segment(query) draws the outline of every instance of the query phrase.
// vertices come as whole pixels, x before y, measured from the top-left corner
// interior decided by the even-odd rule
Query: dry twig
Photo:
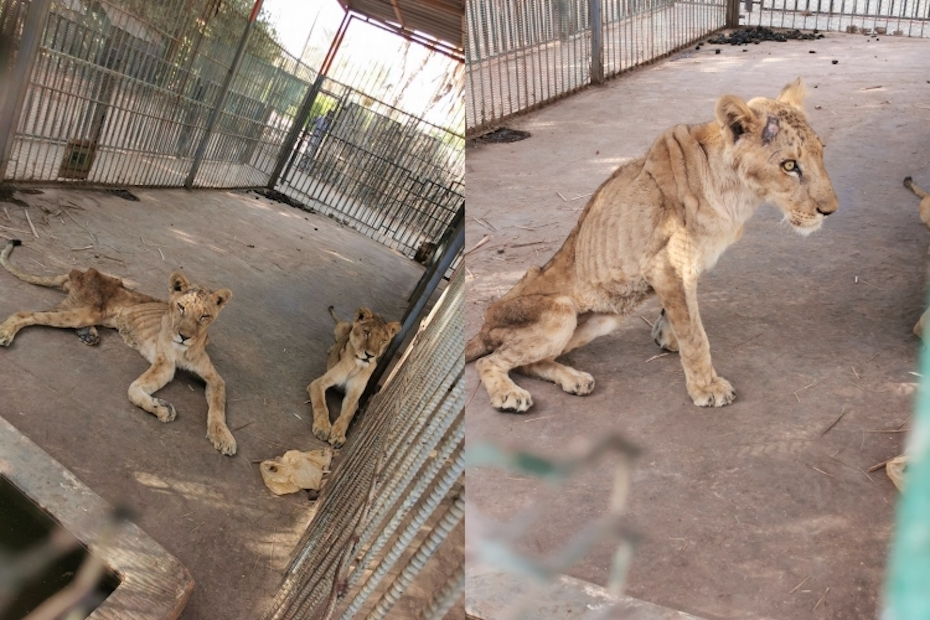
[[[27,210],[24,209],[24,213],[28,223],[33,235],[36,237],[34,238],[39,238],[39,236],[29,214]]]
[[[821,432],[821,436],[825,435],[828,431],[832,429],[844,416],[846,412],[844,407],[841,413],[838,418]]]
[[[486,244],[490,239],[490,235],[484,235],[481,240],[478,241],[471,249],[467,250],[464,254],[466,255],[476,250]]]
[[[813,608],[812,611],[817,609],[818,606],[822,603],[830,589],[828,586],[825,591]]]
[[[813,576],[811,574],[803,580],[788,593],[792,594],[796,591]]]

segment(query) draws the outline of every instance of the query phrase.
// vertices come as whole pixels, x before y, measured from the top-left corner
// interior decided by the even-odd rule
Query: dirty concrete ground
[[[516,381],[532,392],[535,404],[525,416],[493,411],[471,363],[468,367],[468,440],[489,439],[555,457],[581,441],[618,430],[643,450],[632,474],[627,523],[639,537],[625,587],[628,595],[707,618],[876,618],[897,495],[883,470],[867,473],[869,467],[901,453],[912,402],[919,343],[911,331],[923,307],[929,233],[918,217],[916,197],[901,185],[906,174],[930,186],[930,40],[831,34],[823,39],[733,47],[708,45],[618,78],[506,124],[533,135],[520,143],[475,145],[467,150],[468,206],[467,250],[487,235],[489,241],[468,255],[467,337],[477,332],[486,305],[509,289],[531,264],[542,265],[561,244],[589,196],[617,165],[644,152],[668,125],[710,121],[719,95],[775,96],[783,85],[801,75],[808,85],[807,113],[811,124],[826,144],[825,160],[841,204],[820,232],[805,238],[790,232],[776,208],[764,205],[699,287],[700,308],[717,371],[737,388],[737,402],[723,409],[696,409],[687,394],[677,353],[660,357],[645,319],[654,320],[658,305],[653,299],[628,318],[618,331],[566,356],[567,362],[594,375],[598,385],[589,397],[569,396],[552,384],[517,376]],[[604,513],[610,492],[610,472],[596,469],[561,491],[521,540],[523,551],[542,556],[562,547],[568,535]],[[536,480],[473,467],[467,472],[468,524],[477,510],[500,521],[511,518],[544,487]],[[600,584],[606,582],[611,554],[606,545],[573,566],[570,575]]]
[[[358,305],[368,305],[388,318],[400,319],[423,267],[329,219],[271,201],[252,192],[131,189],[138,201],[126,200],[110,192],[44,188],[42,194],[13,194],[26,203],[0,202],[0,237],[20,237],[24,243],[11,257],[24,270],[45,275],[88,266],[124,277],[141,291],[165,298],[170,271],[181,268],[191,280],[213,288],[230,287],[234,293],[228,307],[211,327],[210,356],[228,386],[228,423],[239,443],[236,457],[221,456],[205,438],[206,404],[202,382],[182,371],[158,395],[177,406],[178,419],[166,425],[128,403],[127,386],[148,366],[113,330],[102,330],[102,343],[88,348],[66,330],[36,327],[23,330],[9,349],[0,351],[0,413],[109,502],[130,507],[139,526],[188,566],[197,584],[182,619],[261,618],[311,513],[306,493],[275,498],[264,486],[256,462],[293,450],[325,447],[311,433],[305,385],[325,371],[325,354],[332,341],[333,322],[326,309],[331,304],[347,318]],[[63,298],[61,292],[28,285],[0,271],[0,314],[52,308]]]

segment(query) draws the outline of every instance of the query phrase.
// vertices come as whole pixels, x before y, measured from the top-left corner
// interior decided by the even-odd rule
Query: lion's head
[[[225,288],[213,291],[192,285],[184,275],[179,272],[173,272],[169,278],[168,325],[173,343],[179,346],[187,347],[199,342],[204,346],[208,327],[225,307],[232,295],[231,291]]]
[[[355,351],[356,364],[360,366],[366,366],[377,362],[393,338],[400,330],[401,326],[399,322],[386,323],[381,316],[374,313],[366,307],[359,307],[355,314],[349,339]]]
[[[771,202],[780,208],[789,224],[798,232],[806,235],[818,229],[826,216],[834,212],[838,206],[838,200],[823,163],[823,143],[809,126],[802,107],[805,90],[799,78],[782,89],[777,99],[755,98],[746,103],[732,94],[721,97],[717,104],[716,115],[725,139],[731,144],[732,161],[740,170],[740,175],[761,200]]]

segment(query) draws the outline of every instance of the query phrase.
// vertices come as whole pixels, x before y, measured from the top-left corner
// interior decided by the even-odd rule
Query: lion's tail
[[[488,345],[479,333],[466,344],[465,353],[465,362],[467,363],[471,362],[492,352],[493,348]]]
[[[330,314],[337,324],[341,321],[340,320],[337,314],[335,313],[334,306],[330,305],[332,306],[328,306],[328,310]]]
[[[925,192],[915,183],[913,181],[912,177],[908,176],[903,180],[904,186],[912,191],[917,196],[922,199],[930,195]]]
[[[69,280],[69,274],[54,276],[38,276],[26,273],[21,271],[11,264],[8,258],[14,247],[23,244],[19,239],[11,239],[6,245],[0,253],[0,264],[13,275],[25,282],[45,287],[63,289],[64,284]]]

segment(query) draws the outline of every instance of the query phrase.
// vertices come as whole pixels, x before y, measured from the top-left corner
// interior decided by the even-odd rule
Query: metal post
[[[271,174],[267,185],[268,189],[274,190],[281,176],[286,176],[295,158],[294,147],[300,134],[304,127],[330,68],[343,39],[349,23],[354,15],[347,11],[332,42],[316,79],[309,89],[279,152],[276,164]]]
[[[4,88],[0,89],[0,142],[0,182],[5,178],[12,150],[16,130],[18,125],[41,40],[44,33],[50,10],[51,0],[33,0],[28,7],[18,50],[13,68],[9,76],[9,81],[4,80]],[[6,59],[0,59],[4,64]]]
[[[739,0],[727,0],[726,19],[725,28],[737,28],[740,26],[739,21],[739,12],[740,14]],[[751,0],[747,0],[747,10],[751,10]]]
[[[588,0],[589,16],[589,26],[591,30],[591,47],[590,80],[591,84],[602,84],[605,79],[604,73],[603,52],[603,40],[602,17],[600,0]]]
[[[389,362],[395,354],[411,329],[419,319],[427,302],[437,288],[440,281],[458,254],[464,247],[464,207],[460,207],[453,222],[454,234],[449,244],[438,260],[434,263],[432,273],[422,290],[418,298],[414,300],[403,317],[401,330],[388,346],[381,358],[382,362],[377,366],[369,379],[365,392],[360,400],[363,405],[368,396],[376,391],[381,377],[384,373]]]
[[[214,108],[211,112],[205,132],[195,152],[191,170],[185,181],[184,185],[188,190],[192,187],[210,139],[211,139],[216,124],[225,104],[225,100],[244,53],[245,48],[261,7],[263,0],[256,0],[241,38],[233,60],[226,75]]]

